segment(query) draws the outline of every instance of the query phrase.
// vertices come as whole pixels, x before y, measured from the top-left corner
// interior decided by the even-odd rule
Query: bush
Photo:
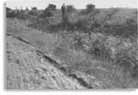
[[[138,63],[137,65],[138,61],[137,59],[136,61],[136,57],[137,56],[133,55],[127,53],[129,52],[123,51],[121,52],[120,52],[117,54],[115,59],[114,60],[114,64],[120,66],[122,69],[123,67],[124,72],[129,72],[131,76],[131,77],[136,78],[138,78]]]
[[[97,39],[98,40],[96,40],[92,43],[90,44],[92,44],[89,50],[88,49],[88,53],[92,55],[96,58],[104,61],[108,61],[112,60],[111,56],[111,52],[110,49],[105,47],[104,42],[101,41]]]
[[[49,17],[53,16],[53,14],[50,10],[46,9],[45,9],[43,13],[42,13],[40,17],[42,18]]]
[[[79,19],[74,25],[74,27],[78,30],[85,32],[88,31],[88,25],[89,27],[87,19]]]
[[[136,40],[137,36],[137,24],[133,22],[127,22],[126,24],[120,25],[108,25],[108,27],[104,27],[103,30],[104,31],[106,32],[103,32],[109,35],[112,35],[117,37],[128,38],[132,40]]]

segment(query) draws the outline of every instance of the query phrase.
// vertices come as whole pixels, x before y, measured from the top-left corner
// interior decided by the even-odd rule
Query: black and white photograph
[[[4,2],[4,31],[5,36],[4,41],[4,89],[9,90],[16,91],[20,91],[27,90],[32,91],[63,90],[71,90],[75,91],[82,90],[117,90],[138,89],[138,37],[137,22],[138,24],[137,15],[138,15],[137,0],[8,0]]]

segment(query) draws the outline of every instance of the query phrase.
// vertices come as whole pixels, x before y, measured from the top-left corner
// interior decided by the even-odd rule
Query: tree
[[[18,10],[14,10],[10,8],[6,7],[6,16],[9,17],[13,18],[18,16],[19,15],[19,11]]]
[[[36,7],[32,7],[31,11],[29,13],[30,15],[37,16],[37,14],[38,16],[37,9]]]
[[[68,18],[67,9],[64,3],[61,8],[62,16],[62,24],[65,29],[67,28],[69,23],[68,22]]]
[[[47,9],[52,11],[56,10],[56,5],[53,4],[49,4],[47,8]]]
[[[68,5],[67,8],[67,12],[71,12],[75,10],[74,6],[70,5]]]
[[[57,10],[56,9],[56,5],[52,4],[49,4],[47,8],[45,9],[41,15],[42,18],[49,17],[53,16],[53,11]]]
[[[37,11],[37,7],[32,7],[32,11]]]
[[[95,9],[95,5],[91,4],[88,4],[86,7],[87,12],[90,12],[94,10]]]

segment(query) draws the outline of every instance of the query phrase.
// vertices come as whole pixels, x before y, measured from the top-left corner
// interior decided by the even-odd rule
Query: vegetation
[[[83,68],[85,64],[81,63],[82,62],[86,63],[87,66],[88,64],[87,70],[83,70],[81,69],[81,71],[85,71],[91,73],[92,73],[92,69],[88,66],[95,63],[94,62],[89,60],[96,60],[97,62],[100,61],[100,66],[107,67],[112,72],[110,73],[115,73],[111,70],[118,70],[120,67],[122,71],[116,71],[120,74],[117,74],[114,76],[121,79],[123,75],[129,76],[129,78],[127,82],[130,80],[134,80],[138,78],[138,67],[137,44],[136,46],[137,40],[137,21],[135,20],[136,16],[135,17],[129,16],[131,17],[126,17],[126,20],[123,15],[123,23],[120,22],[122,21],[116,23],[115,21],[119,18],[121,12],[119,8],[107,9],[105,12],[105,9],[97,9],[96,10],[95,5],[91,4],[87,5],[86,9],[80,10],[75,9],[74,6],[70,5],[66,6],[65,9],[65,13],[55,7],[57,6],[49,3],[49,6],[43,10],[39,10],[35,7],[34,7],[30,10],[13,10],[9,8],[6,8],[6,16],[9,18],[25,19],[30,21],[31,24],[27,25],[33,28],[35,28],[40,30],[44,33],[49,33],[53,35],[57,35],[60,39],[61,36],[62,40],[59,42],[57,42],[59,46],[55,46],[55,52],[61,51],[65,53],[61,54],[63,53],[57,53],[60,54],[56,56],[60,57],[60,55],[65,62],[66,63],[70,63],[69,67],[72,69],[73,68],[80,70],[74,65],[78,64]],[[83,55],[85,53],[92,59],[82,58],[84,57],[79,58],[79,57]],[[36,43],[40,43],[42,47],[44,47],[40,40]],[[78,52],[85,52],[81,55],[79,55]],[[138,15],[133,12],[134,14],[131,15]],[[70,62],[66,62],[67,59]],[[122,80],[125,80],[124,76]],[[77,58],[80,60],[75,59],[73,58]],[[129,75],[126,74],[128,71]],[[74,50],[75,52],[77,54],[74,54]],[[45,44],[45,39],[44,42]]]
[[[67,5],[67,12],[72,12],[76,10],[73,5]]]
[[[91,4],[88,4],[86,7],[88,8],[86,9],[88,13],[94,10],[95,9],[95,5]]]

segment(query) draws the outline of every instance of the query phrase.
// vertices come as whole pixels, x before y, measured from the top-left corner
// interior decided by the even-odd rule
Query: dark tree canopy
[[[37,7],[32,7],[32,10],[37,10]]]
[[[73,5],[67,5],[67,11],[70,12],[74,11],[75,9]]]
[[[47,9],[52,10],[56,10],[56,5],[52,4],[49,4],[47,8]]]
[[[48,17],[54,16],[53,15],[53,11],[57,10],[56,9],[56,5],[52,4],[49,4],[47,8],[46,7],[41,16],[41,17],[45,17],[43,18]]]
[[[86,10],[89,12],[94,10],[95,9],[95,5],[93,4],[89,4],[86,6]]]
[[[31,11],[29,13],[30,15],[37,16],[38,15],[37,11],[38,13],[37,7],[32,7]]]
[[[14,10],[10,8],[6,7],[6,16],[8,17],[12,17],[10,18],[15,17],[18,15],[18,12],[19,14],[18,10]]]

